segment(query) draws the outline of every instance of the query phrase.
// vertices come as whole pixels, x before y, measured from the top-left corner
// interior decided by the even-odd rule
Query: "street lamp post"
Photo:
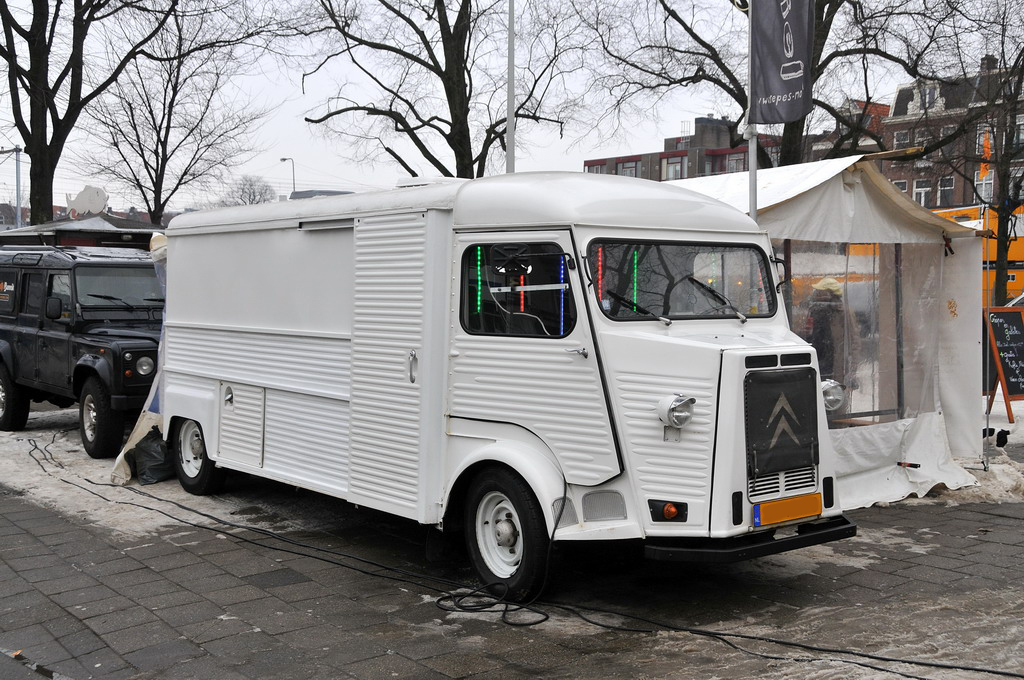
[[[287,157],[279,159],[282,162],[287,161],[291,161],[292,177],[292,193],[294,194],[296,190],[295,175],[295,163],[293,158]]]
[[[15,228],[19,228],[23,226],[22,221],[21,188],[21,179],[20,156],[22,149],[20,146],[16,145],[13,149],[7,150],[0,149],[0,155],[13,153],[15,154],[16,176],[16,201],[15,224]]]

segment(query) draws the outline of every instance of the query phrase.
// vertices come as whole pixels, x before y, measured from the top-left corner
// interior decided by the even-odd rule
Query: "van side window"
[[[464,329],[471,334],[559,338],[571,333],[577,321],[570,283],[570,273],[563,250],[555,243],[500,243],[471,245],[462,257],[461,318]]]
[[[11,314],[15,312],[17,270],[11,269],[0,269],[0,314]]]

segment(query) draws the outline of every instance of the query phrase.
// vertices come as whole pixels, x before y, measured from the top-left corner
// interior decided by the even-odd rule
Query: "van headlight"
[[[830,411],[834,411],[840,408],[845,402],[845,386],[832,379],[825,379],[821,384],[822,396],[826,410]]]
[[[136,370],[139,375],[146,376],[152,373],[155,367],[155,364],[152,358],[147,356],[143,356],[138,361],[136,365]]]
[[[659,419],[668,426],[676,428],[681,428],[688,424],[692,418],[693,414],[693,409],[696,399],[691,397],[687,397],[677,394],[662,399],[658,404],[657,410]]]

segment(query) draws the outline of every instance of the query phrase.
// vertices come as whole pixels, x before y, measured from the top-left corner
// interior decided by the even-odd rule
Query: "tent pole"
[[[901,419],[905,416],[904,412],[905,402],[904,367],[903,305],[902,282],[902,244],[896,242],[895,247],[895,317],[897,321],[896,332],[897,376],[897,418]]]

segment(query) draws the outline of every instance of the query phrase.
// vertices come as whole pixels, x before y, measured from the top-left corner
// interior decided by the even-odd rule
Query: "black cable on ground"
[[[419,586],[441,594],[436,603],[440,609],[451,612],[500,613],[502,621],[510,625],[523,626],[536,625],[549,619],[549,614],[533,605],[538,604],[559,609],[595,626],[614,631],[647,633],[678,632],[714,639],[738,651],[769,660],[797,662],[824,662],[845,663],[909,678],[922,678],[898,670],[877,666],[853,659],[777,656],[744,648],[732,640],[742,640],[783,646],[820,654],[844,655],[880,662],[993,675],[1004,677],[1024,679],[1024,674],[959,664],[906,659],[841,648],[826,647],[765,636],[717,631],[695,627],[680,626],[626,612],[582,606],[554,601],[531,601],[525,604],[511,603],[483,592],[488,586],[478,587],[452,580],[405,570],[339,551],[308,544],[285,537],[272,531],[240,524],[140,490],[86,479],[91,485],[120,488],[152,500],[164,502],[222,525],[259,534],[268,538],[306,549],[367,564],[386,572],[401,574],[404,578],[364,569],[338,561],[294,550],[264,544],[244,536],[233,536],[238,540],[282,552],[317,559],[364,574]],[[177,517],[159,509],[133,502],[112,500],[73,482],[62,480],[111,503],[129,505],[156,512],[183,524],[212,531],[210,527]],[[588,617],[584,612],[607,615],[648,624],[650,629],[605,623]],[[536,615],[538,619],[524,622],[512,620],[509,616],[520,611],[528,611]],[[459,589],[460,593],[430,585],[431,581]]]
[[[319,560],[364,574],[421,587],[441,594],[434,603],[443,611],[500,613],[502,621],[509,625],[522,626],[537,625],[549,619],[549,614],[535,606],[537,598],[525,603],[511,603],[500,597],[483,593],[488,586],[477,587],[452,580],[405,570],[346,553],[300,542],[268,530],[240,524],[134,488],[84,479],[91,485],[119,488],[156,501],[164,502],[222,525],[253,533],[294,546],[376,567],[380,571],[373,571],[322,556],[262,543],[244,536],[232,535],[237,540],[285,553]],[[897,670],[876,666],[851,659],[778,656],[747,649],[731,641],[735,639],[785,646],[821,654],[838,654],[876,661],[947,670],[953,670],[1024,679],[1024,674],[963,665],[904,659],[846,649],[825,647],[764,636],[715,631],[666,623],[634,614],[556,602],[539,602],[568,613],[587,623],[609,630],[640,633],[679,632],[714,639],[740,652],[770,660],[809,663],[831,662],[849,664],[905,677],[926,680]],[[112,504],[127,505],[158,513],[176,522],[208,531],[215,529],[140,503],[114,500],[66,479],[57,479]],[[28,453],[44,472],[51,474],[33,454],[39,450],[46,461],[65,468],[48,449],[62,431],[57,431],[48,445],[41,447],[32,439],[26,440],[33,446]],[[649,624],[651,629],[609,624],[589,618],[583,611],[608,615]],[[511,615],[523,611],[532,612],[537,618],[525,621],[512,620]],[[458,593],[431,584],[441,584],[463,591]],[[554,529],[548,547],[548,565],[550,561]],[[544,578],[546,586],[548,575],[546,570]]]

